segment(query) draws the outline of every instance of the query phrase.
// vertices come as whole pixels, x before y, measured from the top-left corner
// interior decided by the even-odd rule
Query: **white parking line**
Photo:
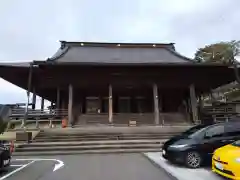
[[[15,165],[9,165],[12,167],[20,167],[25,165],[27,164],[19,164]]]
[[[12,171],[9,173],[1,177],[0,180],[3,180],[12,175],[25,168],[31,164],[35,162],[36,161],[33,161],[29,162],[29,163],[22,166],[18,168],[13,171]]]
[[[56,164],[55,165],[53,169],[53,172],[63,167],[64,166],[64,162],[60,160],[56,159],[47,159],[35,158],[32,158],[28,159],[15,159],[15,161],[30,161],[28,160],[37,161],[54,161],[58,163]]]

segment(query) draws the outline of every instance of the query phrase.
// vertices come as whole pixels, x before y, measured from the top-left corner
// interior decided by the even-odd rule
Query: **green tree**
[[[0,103],[0,134],[1,134],[6,131],[7,128],[9,123],[10,123],[9,120],[10,108],[8,106],[4,105],[1,105]]]
[[[228,42],[221,42],[213,44],[208,45],[202,48],[198,49],[196,53],[195,54],[195,60],[199,62],[209,62],[222,63],[226,63],[233,64],[234,62],[234,56],[238,55],[240,51],[240,41],[230,41]]]
[[[240,62],[236,61],[235,57],[240,55],[240,41],[237,41],[233,40],[235,41],[221,42],[213,44],[207,45],[205,47],[198,49],[196,53],[195,54],[195,60],[198,62],[202,62],[223,63],[228,64],[233,67],[234,73],[235,73],[236,81],[240,84],[239,66]],[[227,99],[233,99],[239,96],[240,94],[240,90],[235,91],[231,91],[231,89],[229,89],[229,93],[227,95]]]
[[[7,127],[8,123],[3,121],[3,120],[0,116],[0,133],[1,135],[4,131],[5,133],[5,131]]]

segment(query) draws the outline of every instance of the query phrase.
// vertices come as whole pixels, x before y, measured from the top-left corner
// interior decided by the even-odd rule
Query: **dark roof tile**
[[[165,44],[139,44],[125,43],[121,44],[115,43],[98,43],[76,42],[66,42],[62,41],[61,47],[56,54],[52,57],[47,60],[51,61],[55,61],[55,63],[94,63],[100,64],[99,63],[121,64],[121,63],[125,64],[129,63],[130,64],[138,64],[147,63],[151,64],[166,63],[194,63],[193,60],[183,56],[176,52],[173,43]]]

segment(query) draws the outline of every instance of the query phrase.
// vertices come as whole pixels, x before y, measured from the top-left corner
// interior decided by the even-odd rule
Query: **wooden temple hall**
[[[131,119],[138,124],[151,124],[155,125],[181,123],[190,123],[198,120],[198,103],[202,94],[209,92],[213,89],[225,84],[235,81],[234,70],[225,64],[199,63],[189,58],[180,55],[175,49],[174,43],[164,44],[134,43],[119,43],[71,42],[61,41],[61,45],[56,54],[44,61],[33,61],[30,63],[0,63],[0,77],[34,94],[33,99],[28,102],[33,104],[33,110],[36,99],[36,95],[42,97],[42,110],[44,99],[48,100],[54,104],[56,110],[65,110],[69,124],[88,124],[92,123],[99,124],[128,124]]]

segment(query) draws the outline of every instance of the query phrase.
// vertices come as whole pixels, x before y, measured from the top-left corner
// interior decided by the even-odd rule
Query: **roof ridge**
[[[176,44],[171,42],[167,43],[152,43],[154,42],[150,43],[139,43],[135,42],[137,43],[131,42],[104,42],[88,41],[67,41],[61,40],[58,42],[65,44],[72,44],[70,43],[76,44],[87,43],[92,44],[90,43],[95,44],[117,44],[115,45],[120,44],[134,44],[132,45],[137,44],[135,45],[140,44],[138,45],[145,44],[150,44],[148,45],[152,44],[150,45],[157,44],[155,45],[159,44],[172,45]]]
[[[60,41],[62,47],[63,46],[80,46],[97,47],[129,47],[135,48],[133,47],[140,48],[138,47],[153,48],[170,48],[174,50],[175,50],[175,46],[173,45],[176,43],[134,43],[116,42],[90,42],[82,41],[84,42],[68,41]]]

